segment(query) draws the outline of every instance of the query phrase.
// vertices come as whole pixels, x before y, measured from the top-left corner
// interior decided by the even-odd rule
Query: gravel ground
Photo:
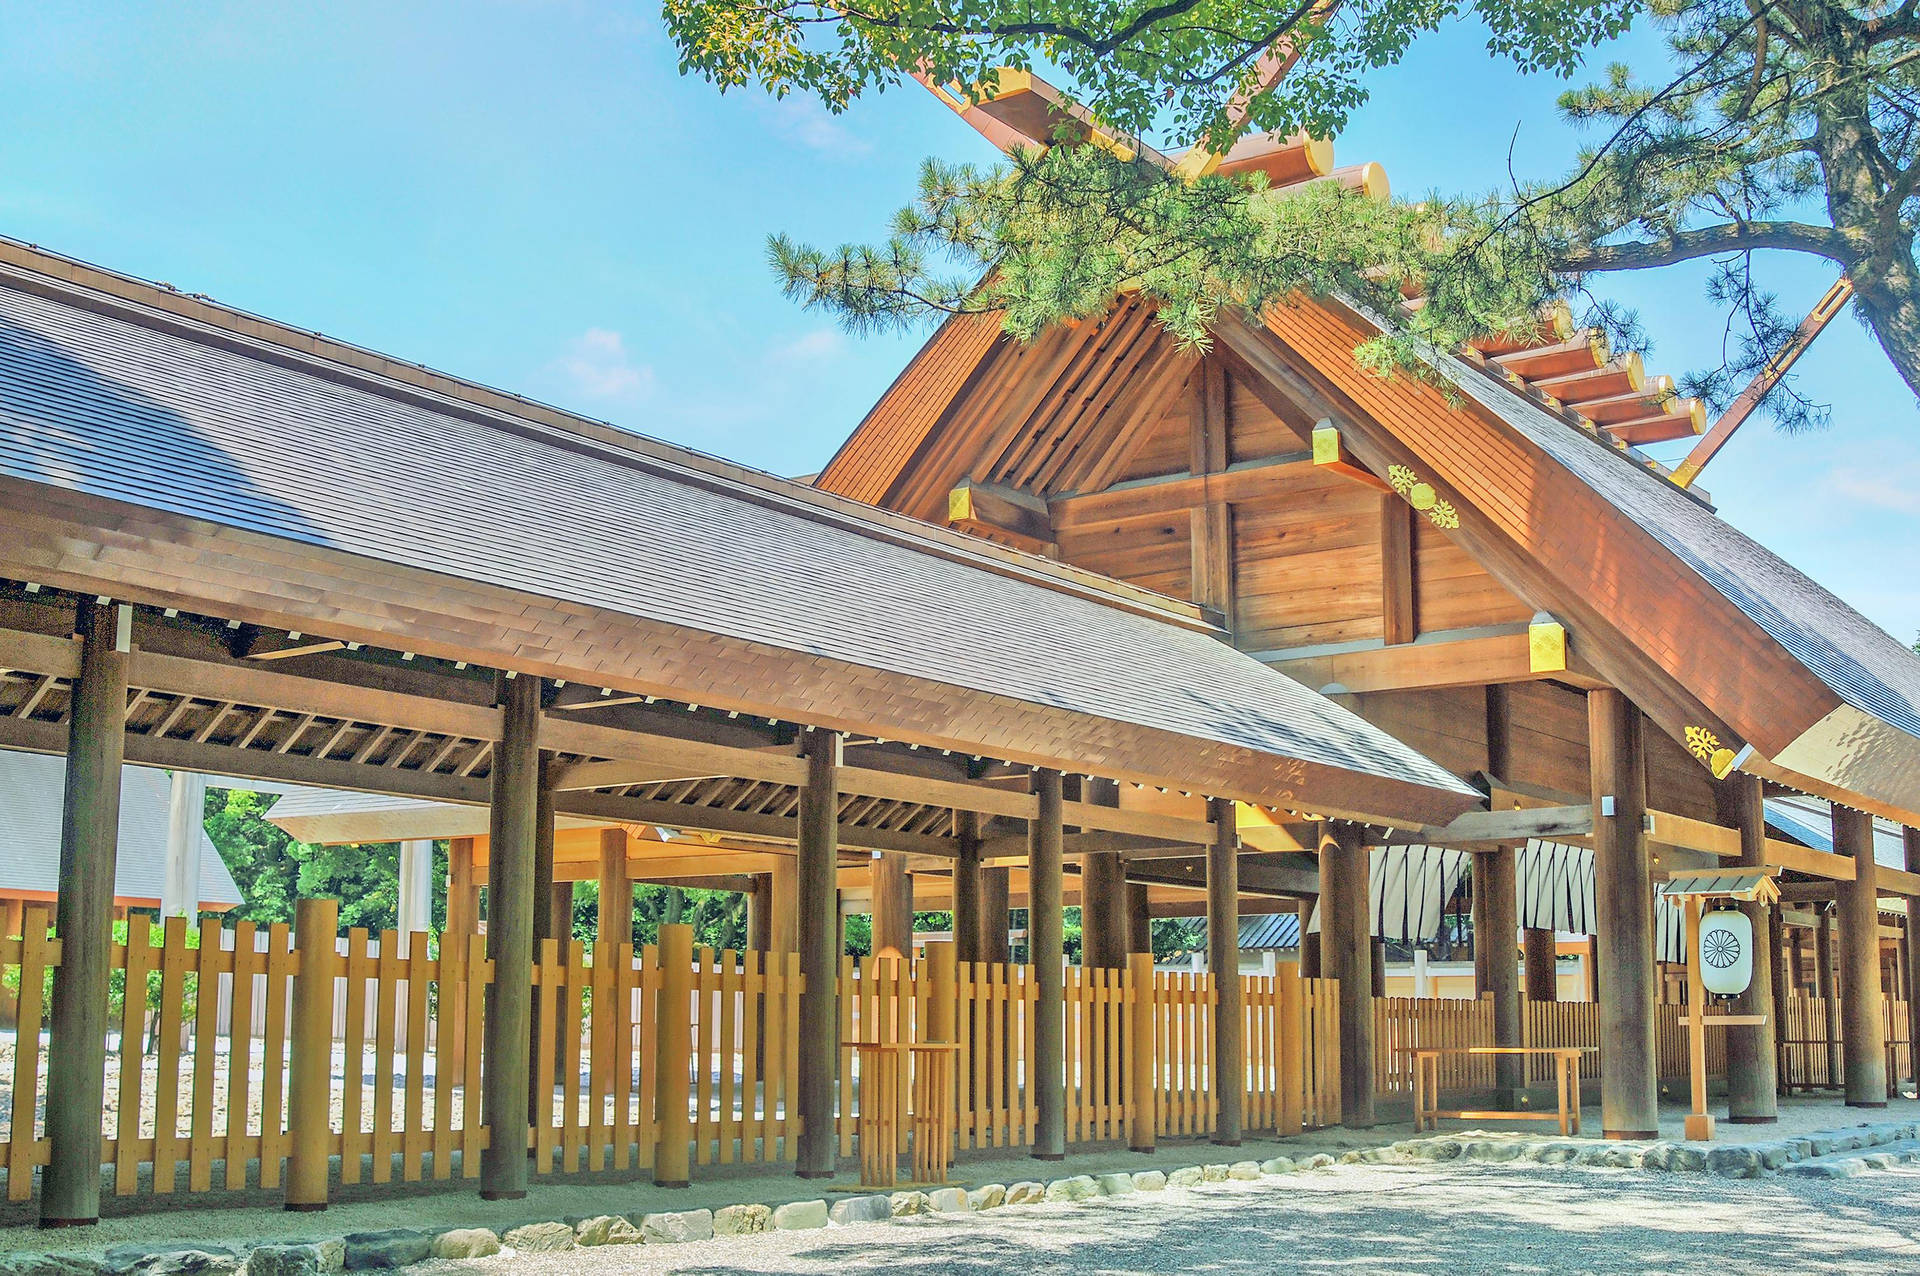
[[[1077,1205],[1017,1207],[964,1216],[927,1216],[881,1225],[727,1238],[685,1246],[612,1247],[434,1264],[416,1270],[450,1276],[477,1268],[491,1276],[639,1276],[675,1272],[714,1276],[779,1273],[845,1276],[899,1271],[968,1276],[1204,1272],[1217,1276],[1336,1273],[1340,1276],[1536,1272],[1891,1273],[1920,1272],[1920,1219],[1911,1206],[1920,1171],[1884,1171],[1834,1183],[1783,1179],[1742,1181],[1566,1167],[1352,1166],[1257,1183],[1224,1183]]]

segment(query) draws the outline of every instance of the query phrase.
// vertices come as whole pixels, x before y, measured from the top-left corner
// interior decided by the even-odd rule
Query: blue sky
[[[916,87],[870,99],[845,116],[679,78],[655,9],[576,3],[474,3],[459,5],[200,5],[190,12],[139,5],[6,6],[0,75],[0,232],[785,474],[816,469],[903,365],[919,338],[851,338],[779,297],[762,254],[770,230],[825,243],[875,238],[908,194],[922,156],[990,160],[987,146]],[[1702,479],[1725,515],[1909,642],[1920,626],[1920,413],[1862,328],[1843,317],[1802,364],[1806,391],[1835,405],[1825,434],[1787,438],[1756,420]],[[1406,62],[1379,74],[1373,98],[1338,141],[1339,162],[1381,161],[1399,193],[1479,190],[1504,182],[1510,158],[1523,176],[1558,170],[1574,140],[1551,109],[1559,84],[1489,62],[1477,32],[1462,26],[1421,41]],[[1673,373],[1714,359],[1721,325],[1700,300],[1698,271],[1614,281],[1612,294],[1641,309],[1656,344],[1648,366]],[[1789,306],[1804,311],[1834,278],[1829,266],[1787,262],[1771,276]]]

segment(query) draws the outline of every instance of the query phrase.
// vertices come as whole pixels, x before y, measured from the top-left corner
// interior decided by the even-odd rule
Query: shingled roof
[[[575,429],[549,408],[519,416],[479,404],[448,377],[436,393],[258,338],[259,322],[229,322],[209,306],[188,317],[11,266],[0,274],[0,467],[16,507],[53,488],[149,513],[326,551],[337,569],[284,588],[284,594],[353,595],[351,560],[371,561],[508,591],[561,627],[607,612],[798,654],[829,668],[852,665],[1092,719],[1134,725],[1189,740],[1196,758],[1248,752],[1308,768],[1328,768],[1379,781],[1386,814],[1426,818],[1471,804],[1475,796],[1444,770],[1383,732],[1224,644],[1196,609],[1079,572],[971,542],[807,488],[584,422]],[[925,709],[902,706],[899,739],[941,740]],[[583,677],[610,681],[619,671],[616,653]]]

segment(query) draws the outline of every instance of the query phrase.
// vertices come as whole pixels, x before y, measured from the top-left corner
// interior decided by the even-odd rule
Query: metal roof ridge
[[[1224,632],[1199,606],[1067,564],[879,508],[731,460],[661,440],[511,392],[304,329],[164,284],[139,278],[0,234],[0,281],[45,296],[282,364],[313,375],[460,415],[477,422],[581,450],[806,519],[840,526],[856,533],[1193,630],[1218,635]]]

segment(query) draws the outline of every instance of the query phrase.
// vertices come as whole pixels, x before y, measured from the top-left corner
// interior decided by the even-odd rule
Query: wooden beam
[[[1352,480],[1381,492],[1397,496],[1391,485],[1368,469],[1347,451],[1339,429],[1329,421],[1324,421],[1314,427],[1312,437],[1313,461],[1316,467]]]
[[[1467,812],[1444,826],[1430,826],[1416,831],[1393,831],[1373,841],[1373,845],[1410,845],[1471,846],[1475,844],[1517,843],[1532,839],[1563,840],[1588,836],[1593,832],[1594,816],[1591,804]]]
[[[1851,881],[1855,879],[1856,865],[1849,857],[1802,846],[1771,837],[1766,839],[1765,863],[1770,866],[1836,881]]]
[[[1573,657],[1569,668],[1546,675],[1532,665],[1528,632],[1518,630],[1451,638],[1431,632],[1407,644],[1289,658],[1285,649],[1253,654],[1314,689],[1336,683],[1349,692],[1401,691],[1533,681],[1548,677],[1577,686],[1594,687],[1601,682],[1584,663]]]
[[[1382,613],[1384,642],[1390,647],[1414,642],[1418,632],[1415,592],[1415,561],[1413,547],[1413,509],[1396,495],[1383,494],[1380,499],[1380,545],[1382,568]]]
[[[969,477],[961,481],[948,495],[948,524],[954,528],[1008,543],[1035,553],[1051,554],[1055,541],[1048,504],[1044,498],[1006,485]]]
[[[1311,464],[1310,452],[1293,452],[1249,459],[1234,463],[1215,474],[1181,473],[1131,481],[1101,489],[1049,498],[1050,522],[1055,531],[1081,531],[1144,516],[1182,512],[1213,498],[1235,503],[1271,494],[1273,481],[1279,474]]]

